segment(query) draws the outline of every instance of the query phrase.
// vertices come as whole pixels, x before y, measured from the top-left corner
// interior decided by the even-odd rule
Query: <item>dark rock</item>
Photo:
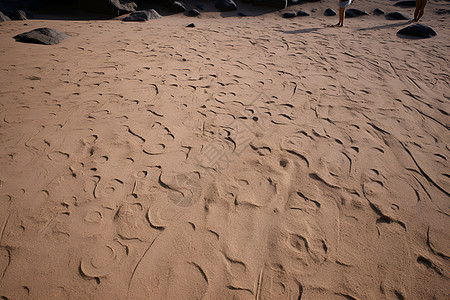
[[[404,1],[400,1],[394,4],[394,6],[405,8],[409,8],[417,6],[416,5],[416,1],[412,0],[408,0]]]
[[[239,12],[238,15],[240,16],[244,16],[242,17],[248,16],[248,15],[242,12]]]
[[[143,21],[147,21],[151,19],[160,19],[161,17],[161,15],[153,9],[149,9],[151,10],[145,10],[134,12],[121,20],[126,21],[138,21],[136,22]]]
[[[310,16],[310,14],[308,12],[302,11],[301,10],[297,12],[297,16]]]
[[[126,0],[78,0],[78,5],[80,9],[96,12],[112,15],[119,15],[127,13],[134,12],[137,6],[134,2],[130,2]]]
[[[234,11],[238,8],[233,0],[217,0],[215,4],[215,7],[221,11]]]
[[[28,13],[30,11],[42,9],[44,5],[43,0],[0,0],[0,11],[4,13],[2,14],[8,15],[18,10],[22,10]]]
[[[253,4],[258,5],[263,5],[272,7],[280,9],[283,9],[287,7],[287,1],[289,0],[254,0],[253,3]]]
[[[336,14],[336,13],[333,9],[329,8],[327,8],[324,13],[325,16],[335,16]]]
[[[195,17],[200,15],[200,11],[196,9],[193,9],[189,11],[188,14],[190,16]]]
[[[373,13],[376,15],[383,15],[386,13],[384,11],[378,8],[376,8]]]
[[[186,27],[192,27],[190,28],[197,26],[193,23],[188,24]]]
[[[170,10],[174,12],[179,12],[177,13],[185,12],[186,10],[186,4],[180,1],[173,1],[170,7]]]
[[[317,11],[316,7],[315,9],[314,7],[311,11],[314,13]]]
[[[427,26],[420,24],[414,24],[416,25],[411,25],[398,31],[397,33],[401,35],[405,35],[410,36],[422,38],[429,38],[433,36],[436,36],[437,33],[431,28]]]
[[[8,21],[12,21],[11,20],[8,16],[4,15],[0,10],[0,22]]]
[[[27,16],[25,12],[22,10],[17,10],[13,12],[9,14],[8,13],[8,18],[9,16],[11,20],[27,20]]]
[[[300,0],[288,0],[288,5],[296,5],[300,3],[302,1]]]
[[[197,4],[196,7],[201,10],[204,11],[205,9],[205,5],[203,4]]]
[[[358,17],[368,15],[370,15],[365,11],[357,9],[346,9],[345,13],[345,17],[348,18]]]
[[[154,9],[150,9],[148,10],[147,10],[149,17],[149,19],[160,19],[163,17]]]
[[[34,30],[14,36],[14,39],[19,42],[28,43],[51,45],[57,44],[70,36],[66,34],[58,32],[56,30],[49,28],[39,28]]]
[[[282,17],[285,18],[292,18],[296,17],[296,13],[288,12],[284,13],[283,13]]]
[[[391,20],[408,20],[410,19],[409,16],[406,15],[402,13],[398,12],[394,12],[386,14],[386,19]]]

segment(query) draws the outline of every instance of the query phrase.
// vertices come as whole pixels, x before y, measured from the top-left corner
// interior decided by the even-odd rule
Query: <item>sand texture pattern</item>
[[[196,28],[185,28],[192,18],[172,16],[143,23],[126,23],[119,21],[57,21],[31,20],[2,23],[0,29],[0,295],[9,299],[308,299],[447,299],[450,293],[449,124],[449,31],[447,15],[432,17],[437,4],[431,3],[424,19],[439,35],[427,40],[402,39],[395,34],[408,23],[370,16],[346,21],[346,28],[327,28],[326,24],[338,22],[322,15],[308,19],[282,19],[280,13],[242,19],[204,16],[195,20]],[[50,27],[71,37],[53,46],[16,43],[12,36],[40,27]]]

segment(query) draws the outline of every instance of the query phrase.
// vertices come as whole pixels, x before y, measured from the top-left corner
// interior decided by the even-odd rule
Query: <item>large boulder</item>
[[[373,13],[376,15],[383,15],[386,13],[384,11],[378,8],[374,9]]]
[[[4,13],[6,15],[13,13],[18,10],[22,10],[27,12],[35,10],[39,10],[45,6],[45,4],[44,0],[0,0],[0,11]]]
[[[406,15],[402,13],[398,12],[393,12],[386,14],[385,18],[389,20],[408,20],[410,19],[409,16]]]
[[[346,9],[345,13],[345,17],[348,18],[358,17],[368,15],[370,15],[365,11],[357,9]]]
[[[234,1],[232,0],[217,0],[215,4],[215,7],[221,11],[233,11],[237,10],[237,7]]]
[[[78,0],[78,5],[80,9],[112,15],[116,15],[115,16],[127,13],[134,12],[137,6],[134,2],[132,2],[125,0]]]
[[[0,10],[0,22],[8,21],[12,21],[11,20],[8,16],[4,15]]]
[[[324,13],[325,16],[335,16],[336,14],[336,13],[333,9],[329,8],[327,8]]]
[[[58,32],[56,30],[49,28],[39,28],[31,31],[14,36],[14,39],[19,42],[28,43],[42,44],[47,45],[53,45],[59,43],[70,36],[66,34]]]
[[[263,5],[272,7],[280,9],[283,9],[287,7],[288,1],[289,0],[254,0],[253,3],[253,4],[258,5]]]
[[[177,1],[173,1],[170,7],[170,10],[174,12],[179,12],[177,13],[185,12],[186,10],[186,4],[183,2],[179,1],[175,0]]]
[[[122,19],[123,21],[132,22],[140,22],[147,21],[151,19],[160,19],[161,15],[155,10],[153,9],[149,9],[151,10],[145,10],[134,12]]]
[[[27,20],[27,16],[25,12],[22,10],[17,10],[7,15],[9,16],[11,20]]]
[[[416,1],[412,0],[406,0],[404,1],[400,1],[394,4],[394,6],[405,8],[409,8],[416,7]]]
[[[431,28],[427,26],[420,24],[414,24],[416,25],[411,25],[398,31],[398,34],[421,38],[429,38],[433,36],[436,36],[437,33]]]
[[[201,14],[200,11],[194,8],[195,9],[193,9],[188,12],[188,16],[195,17],[200,15]]]

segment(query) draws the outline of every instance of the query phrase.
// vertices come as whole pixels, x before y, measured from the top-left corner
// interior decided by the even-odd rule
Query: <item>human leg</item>
[[[342,27],[343,25],[343,23],[345,15],[345,7],[340,7],[339,10],[339,22],[336,26]]]
[[[426,0],[416,0],[416,6],[414,14],[414,21],[418,22],[421,16],[422,16],[424,12],[424,8],[426,4]]]
[[[416,0],[416,6],[414,14],[414,19],[412,20],[416,21],[419,19],[417,18],[419,13],[421,0]]]
[[[417,21],[422,17],[424,13],[424,9],[426,5],[427,1],[428,0],[421,0],[421,2],[417,18]]]

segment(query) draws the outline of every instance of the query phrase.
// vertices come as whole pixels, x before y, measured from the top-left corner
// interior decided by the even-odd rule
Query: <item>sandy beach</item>
[[[398,30],[412,24],[408,21],[393,21],[371,14],[375,8],[412,15],[415,9],[393,7],[394,1],[355,1],[352,7],[366,10],[371,16],[347,19],[343,28],[330,28],[338,19],[322,15],[326,8],[338,9],[335,0],[292,6],[283,10],[239,18],[236,13],[205,12],[197,19],[177,14],[141,23],[128,23],[117,20],[33,20],[0,22],[0,298],[7,299],[449,299],[450,295],[450,135],[449,14],[436,14],[436,9],[450,7],[447,1],[429,1],[422,23],[432,27],[438,35],[428,39],[408,39],[397,35]],[[13,36],[39,27],[49,27],[71,36],[56,46],[16,43]],[[312,16],[282,19],[282,13],[302,9]],[[185,27],[193,21],[195,28]]]

